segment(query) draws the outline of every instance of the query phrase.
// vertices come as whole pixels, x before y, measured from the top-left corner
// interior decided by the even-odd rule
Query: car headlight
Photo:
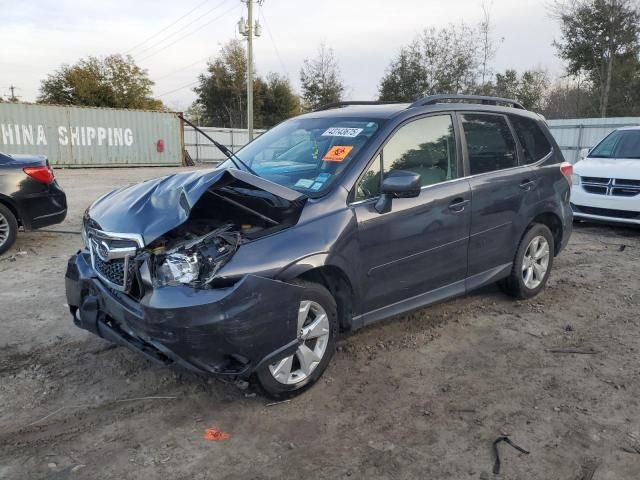
[[[579,185],[580,183],[580,177],[578,174],[574,173],[572,175],[572,181],[573,185]]]
[[[197,254],[188,255],[183,253],[173,253],[165,256],[163,260],[158,266],[156,270],[155,280],[158,286],[185,284],[190,284],[198,280],[200,273],[200,263]]]

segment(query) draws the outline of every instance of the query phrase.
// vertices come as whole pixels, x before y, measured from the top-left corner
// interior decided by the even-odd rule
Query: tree
[[[244,128],[246,124],[246,87],[247,83],[246,55],[241,40],[234,39],[222,46],[220,54],[214,61],[208,63],[207,72],[199,76],[199,84],[194,90],[198,96],[197,102],[203,106],[210,125],[219,127]],[[254,89],[254,101],[256,93]]]
[[[159,110],[164,108],[162,102],[151,97],[151,88],[154,84],[148,77],[147,71],[137,66],[131,56],[124,56],[117,54],[101,58],[89,56],[73,65],[63,65],[56,71],[41,82],[40,91],[37,101],[40,103],[102,107]]]
[[[563,119],[589,117],[597,113],[597,99],[585,85],[585,81],[579,77],[574,78],[559,80],[550,86],[545,96],[545,105],[541,113],[548,119]]]
[[[486,87],[488,93],[492,95],[518,100],[526,109],[539,111],[543,110],[545,102],[545,94],[550,82],[546,71],[542,69],[535,69],[524,71],[520,76],[515,69],[508,69],[503,73],[497,73],[495,77],[495,84],[488,84]]]
[[[302,97],[305,109],[312,110],[322,105],[340,101],[344,92],[345,87],[341,79],[339,67],[335,58],[333,50],[322,43],[319,48],[316,58],[312,59],[305,59],[300,72],[300,78],[302,90]]]
[[[477,47],[482,44],[478,31],[462,23],[458,25],[451,25],[440,29],[430,28],[421,33],[412,43],[401,50],[397,58],[393,60],[381,82],[379,90],[380,100],[390,100],[411,101],[423,96],[439,93],[475,93],[478,78],[481,74],[482,59],[490,54]],[[485,63],[485,75],[487,72]]]
[[[263,98],[263,103],[261,111],[264,126],[270,127],[275,125],[288,118],[298,115],[301,109],[299,97],[294,92],[287,78],[274,73],[271,73],[267,78],[266,86]]]
[[[200,75],[199,84],[194,90],[199,97],[190,109],[199,114],[200,121],[212,126],[235,128],[245,128],[247,115],[246,102],[247,70],[247,61],[246,52],[241,41],[235,39],[222,46],[220,54],[213,62],[209,62],[206,73]],[[299,113],[299,99],[292,89],[288,79],[271,73],[265,82],[260,76],[254,76],[253,94],[254,102],[254,124],[256,128],[274,125]]]
[[[630,0],[558,0],[553,9],[560,21],[561,40],[554,43],[561,58],[568,62],[567,71],[572,75],[584,73],[588,76],[598,96],[598,109],[601,117],[607,116],[617,72],[625,69],[639,71],[638,62],[640,23],[640,17],[636,4]]]

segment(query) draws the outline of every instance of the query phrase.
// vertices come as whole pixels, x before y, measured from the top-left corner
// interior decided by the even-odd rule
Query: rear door
[[[470,224],[470,189],[467,179],[463,178],[460,150],[456,134],[457,128],[452,114],[441,114],[419,118],[404,124],[392,134],[380,153],[369,166],[357,184],[355,200],[351,206],[357,218],[362,280],[364,295],[364,311],[369,312],[441,287],[461,281],[461,289],[466,275],[468,240]],[[393,170],[406,170],[421,174],[422,190],[417,198],[397,198],[393,200],[392,210],[384,214],[379,213],[373,208],[380,192],[381,176]]]
[[[499,114],[474,112],[458,114],[466,151],[472,200],[468,271],[468,287],[472,289],[476,282],[481,283],[485,277],[502,268],[506,268],[513,260],[522,232],[528,221],[525,214],[528,204],[535,203],[536,182],[532,168],[519,163],[519,149],[507,116]]]

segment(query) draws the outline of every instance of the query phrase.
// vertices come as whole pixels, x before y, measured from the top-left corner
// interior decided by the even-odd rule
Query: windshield
[[[289,120],[268,131],[237,152],[237,156],[258,175],[271,181],[307,194],[322,194],[354,159],[381,125],[381,119],[351,118],[341,118],[302,118]],[[232,162],[226,161],[223,166],[231,166]]]
[[[613,132],[608,136],[589,153],[588,158],[627,158],[640,159],[640,130],[618,130]]]

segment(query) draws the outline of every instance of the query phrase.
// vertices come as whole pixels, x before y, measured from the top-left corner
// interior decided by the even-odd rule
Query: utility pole
[[[249,141],[252,141],[254,136],[253,131],[253,85],[254,81],[253,76],[253,39],[260,36],[260,26],[258,22],[253,20],[253,0],[242,0],[247,6],[247,22],[242,17],[238,24],[240,34],[247,38],[247,125]],[[262,0],[258,0],[258,4],[262,4]]]
[[[15,95],[15,90],[19,89],[19,88],[13,85],[9,85],[11,86],[7,87],[10,91],[11,92],[11,96],[9,97],[9,101],[12,102],[17,102],[19,97]]]

